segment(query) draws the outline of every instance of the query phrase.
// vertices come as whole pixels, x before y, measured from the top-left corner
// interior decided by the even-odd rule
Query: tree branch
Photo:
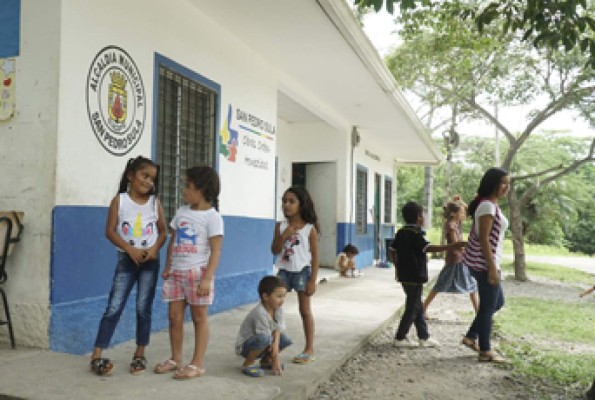
[[[528,201],[535,196],[535,195],[541,188],[562,176],[567,174],[575,170],[583,164],[591,161],[595,161],[595,139],[593,139],[590,146],[589,153],[583,158],[575,161],[567,167],[543,180],[539,181],[534,185],[523,193],[520,200],[523,205],[527,204]]]
[[[533,178],[544,175],[557,170],[564,168],[562,164],[539,172],[520,176],[517,176],[511,177],[511,181],[518,181]]]

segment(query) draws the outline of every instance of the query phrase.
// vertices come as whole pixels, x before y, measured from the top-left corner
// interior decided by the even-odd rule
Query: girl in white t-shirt
[[[114,367],[109,359],[102,357],[102,352],[109,344],[133,286],[137,285],[136,306],[136,347],[130,367],[130,373],[137,374],[144,372],[146,368],[145,348],[149,342],[152,318],[152,309],[159,269],[159,250],[166,241],[166,228],[162,208],[157,197],[159,168],[152,160],[140,156],[129,160],[121,177],[118,193],[110,202],[106,226],[106,236],[118,249],[118,259],[107,306],[100,323],[91,358],[91,370],[99,375],[109,375]]]
[[[492,330],[493,316],[504,304],[504,295],[500,283],[502,250],[505,232],[508,227],[508,221],[498,206],[499,200],[506,196],[510,188],[510,179],[507,171],[500,168],[490,168],[483,176],[478,189],[476,198],[470,203],[468,211],[473,218],[473,223],[463,255],[463,262],[470,270],[478,285],[479,303],[479,308],[473,321],[462,341],[463,344],[479,352],[479,361],[501,363],[507,362],[502,356],[492,350],[490,339]]]
[[[218,197],[220,190],[220,183],[218,175],[212,168],[204,166],[190,168],[186,172],[186,179],[183,196],[187,205],[178,209],[170,225],[171,236],[167,251],[167,263],[162,275],[164,280],[162,298],[168,305],[171,357],[155,366],[154,373],[164,373],[175,371],[174,379],[187,379],[205,375],[203,360],[208,342],[209,331],[207,315],[209,305],[213,303],[214,291],[214,275],[219,262],[223,238],[223,220],[218,211]],[[183,347],[183,328],[186,304],[189,304],[195,332],[195,347],[192,360],[182,367]]]
[[[314,319],[311,308],[311,297],[315,291],[319,264],[318,253],[318,235],[320,231],[314,205],[309,193],[303,187],[291,187],[285,191],[282,200],[282,208],[286,220],[276,224],[271,249],[273,254],[278,255],[275,265],[278,269],[278,277],[284,281],[288,291],[294,290],[298,293],[299,311],[302,319],[305,336],[305,346],[303,352],[294,357],[293,362],[301,364],[306,364],[314,360]]]

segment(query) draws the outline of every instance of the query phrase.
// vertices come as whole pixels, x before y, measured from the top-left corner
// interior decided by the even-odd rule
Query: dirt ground
[[[517,377],[509,367],[501,367],[491,364],[477,362],[477,353],[459,344],[470,323],[472,307],[468,295],[439,294],[430,306],[428,313],[431,318],[428,323],[431,336],[442,344],[440,348],[429,348],[397,349],[391,343],[398,324],[398,318],[382,332],[363,347],[362,351],[346,362],[329,380],[318,387],[311,400],[320,399],[330,400],[369,399],[381,400],[388,399],[426,400],[439,399],[469,399],[473,400],[490,399],[584,399],[585,386],[560,387],[543,382],[533,382]],[[505,297],[520,296],[563,300],[571,302],[584,301],[595,303],[595,297],[579,300],[577,287],[544,281],[520,283],[505,278],[503,285]],[[566,350],[595,354],[595,344]],[[497,349],[498,340],[494,339],[491,345]],[[409,337],[416,336],[413,327]]]

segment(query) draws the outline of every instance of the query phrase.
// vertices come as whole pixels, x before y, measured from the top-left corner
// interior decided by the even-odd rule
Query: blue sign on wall
[[[0,58],[19,56],[20,32],[20,0],[2,0],[2,4],[0,14]]]

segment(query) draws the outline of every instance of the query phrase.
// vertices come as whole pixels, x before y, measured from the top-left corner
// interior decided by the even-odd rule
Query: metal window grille
[[[392,180],[385,177],[384,186],[384,223],[389,224],[391,223],[392,207]]]
[[[356,233],[362,235],[367,234],[367,185],[367,171],[362,169],[358,168],[356,178]]]
[[[213,167],[215,162],[216,126],[215,120],[216,116],[217,93],[195,81],[189,79],[166,67],[159,66],[157,124],[157,161],[161,168],[160,173],[160,197],[164,210],[166,221],[170,220],[183,201],[181,191],[184,184],[184,178],[185,170],[196,165],[207,165]]]

